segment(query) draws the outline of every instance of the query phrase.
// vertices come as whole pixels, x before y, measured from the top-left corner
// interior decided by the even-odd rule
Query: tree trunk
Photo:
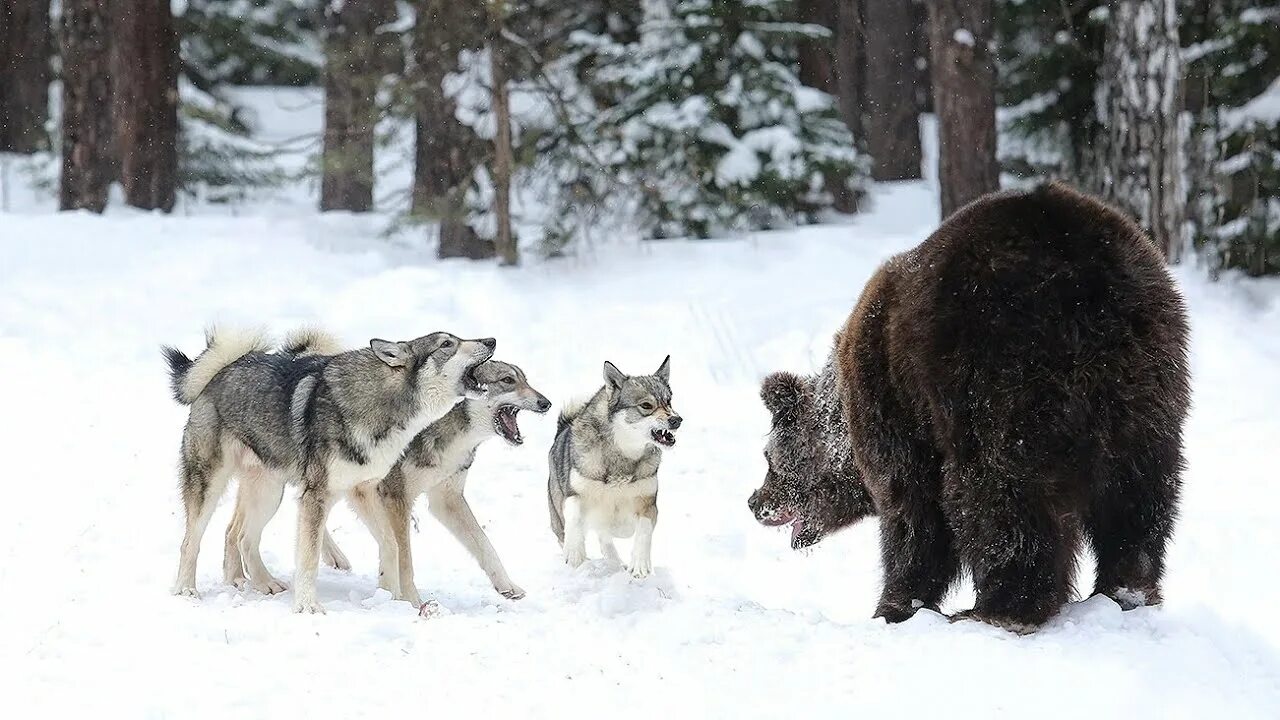
[[[833,38],[816,40],[804,40],[798,43],[799,79],[802,84],[836,95],[834,44]],[[819,25],[833,31],[833,36],[836,24],[836,15],[835,0],[798,0],[796,5],[797,19],[802,23]]]
[[[934,112],[932,99],[931,60],[928,12],[923,0],[911,0],[911,26],[913,58],[915,73],[912,79],[918,114]]]
[[[1098,95],[1102,100],[1098,109],[1103,130],[1094,184],[1096,192],[1137,217],[1172,264],[1179,261],[1185,248],[1183,224],[1185,199],[1181,185],[1182,134],[1179,127],[1181,101],[1181,68],[1175,0],[1112,0]]]
[[[913,32],[914,6],[906,1],[882,2],[872,1],[864,8],[866,63],[867,68],[865,105],[867,118],[866,134],[868,150],[872,158],[872,177],[880,182],[921,178],[921,148],[916,93],[919,71],[916,65],[916,38]]]
[[[495,256],[494,242],[479,237],[468,224],[464,196],[482,151],[479,141],[470,129],[457,120],[455,103],[443,92],[444,75],[458,70],[458,54],[464,49],[479,49],[486,20],[478,0],[419,0],[414,40],[416,138],[412,212],[416,217],[436,219],[439,224],[438,257],[445,258],[489,259]]]
[[[48,90],[50,79],[49,48],[50,36],[49,0],[0,0],[0,152],[31,154],[48,146],[44,126],[48,116]]]
[[[503,0],[490,0],[492,34],[490,39],[492,104],[496,123],[496,131],[494,141],[494,170],[496,231],[495,248],[503,266],[513,266],[519,264],[518,249],[512,230],[510,201],[511,195],[510,187],[513,170],[513,154],[508,82],[509,75],[507,51],[507,42],[502,35],[502,29],[505,22],[506,4]]]
[[[942,218],[982,195],[998,189],[999,180],[996,156],[994,61],[991,46],[993,19],[993,0],[929,0],[931,63],[934,106],[937,115],[939,150],[938,176]]]
[[[863,135],[863,120],[864,56],[865,52],[862,15],[862,0],[834,0],[836,12],[834,34],[833,73],[834,89],[843,119],[855,138],[861,139]]]
[[[373,208],[375,130],[378,119],[377,90],[386,69],[387,51],[378,32],[379,27],[395,19],[394,0],[361,0],[326,4],[325,68],[324,72],[325,102],[320,209],[366,212]]]
[[[111,87],[109,71],[109,17],[111,0],[62,0],[61,58],[62,62],[62,117],[61,138],[62,160],[60,183],[60,210],[85,209],[101,213],[106,206],[108,189],[115,176],[115,168],[111,126]]]
[[[118,154],[121,180],[126,202],[135,207],[171,211],[175,203],[178,183],[177,168],[178,38],[169,0],[114,0],[112,17],[111,72],[115,149]]]

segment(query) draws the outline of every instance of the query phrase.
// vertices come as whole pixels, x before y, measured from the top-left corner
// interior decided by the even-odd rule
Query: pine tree
[[[471,129],[458,120],[455,100],[444,91],[445,76],[458,71],[461,52],[478,50],[483,43],[484,9],[479,2],[464,2],[457,0],[420,0],[416,7],[416,20],[413,39],[412,90],[416,132],[412,212],[416,218],[435,220],[438,224],[437,254],[440,258],[460,257],[482,259],[495,257],[495,249],[491,238],[481,238],[470,225],[470,214],[464,198],[483,154],[481,141]]]
[[[179,43],[168,0],[114,0],[110,60],[114,149],[119,159],[120,177],[126,202],[135,207],[171,211],[175,203],[178,185],[177,163]]]
[[[790,6],[779,0],[745,3],[728,0],[648,0],[638,39],[622,39],[608,32],[574,35],[581,63],[591,69],[587,79],[592,107],[584,108],[574,122],[576,139],[594,146],[587,152],[570,151],[570,159],[579,161],[579,172],[567,174],[566,196],[580,188],[606,183],[634,190],[642,223],[650,234],[661,237],[747,230],[811,221],[835,201],[826,186],[831,178],[843,178],[849,192],[859,194],[866,177],[866,164],[829,94],[802,85],[797,75],[797,43],[822,36],[788,21]]]
[[[939,153],[938,177],[941,197],[941,214],[943,218],[979,196],[998,189],[999,181],[996,155],[994,58],[992,54],[993,11],[992,0],[930,0],[930,40],[934,106],[938,117]]]
[[[219,84],[309,86],[318,84],[323,64],[318,13],[315,0],[242,0],[232,3],[222,0],[187,0],[179,25],[183,46],[184,71],[198,87],[207,91]]]
[[[1256,0],[1218,0],[1193,4],[1184,15],[1188,20],[1184,34],[1185,56],[1189,58],[1189,96],[1196,119],[1188,177],[1193,183],[1189,206],[1193,238],[1215,275],[1220,269],[1239,269],[1251,275],[1280,274],[1280,113],[1272,109],[1280,100],[1280,2],[1273,0],[1259,4]]]
[[[1092,150],[1098,145],[1101,131],[1095,99],[1107,27],[1106,0],[1075,0],[1066,4],[1058,0],[999,0],[996,7],[997,48],[999,53],[998,92],[1001,105],[1008,110],[1009,119],[1004,129],[1012,149],[1002,151],[1002,162],[1006,170],[1022,177],[1061,177],[1083,186],[1096,161]]]
[[[379,115],[376,94],[382,79],[388,70],[390,46],[381,29],[396,16],[393,0],[363,0],[359,2],[326,2],[325,68],[324,72],[325,106],[320,209],[368,212],[373,206],[373,165],[376,125]]]
[[[0,152],[31,154],[48,146],[44,125],[48,117],[48,93],[50,78],[50,12],[49,0],[0,0]]]
[[[864,9],[865,47],[867,68],[865,101],[867,149],[871,157],[872,178],[882,181],[894,181],[920,178],[922,154],[918,115],[917,85],[922,78],[915,61],[919,40],[915,32],[916,18],[914,5],[907,2],[868,2]]]
[[[1182,110],[1180,49],[1174,0],[1111,0],[1108,36],[1098,95],[1100,124],[1105,128],[1098,152],[1098,164],[1092,185],[1097,193],[1134,215],[1151,234],[1170,262],[1178,262],[1184,249],[1183,208],[1186,199],[1183,193],[1181,163],[1183,148],[1179,119]]]
[[[111,0],[62,0],[62,27],[60,47],[62,70],[62,94],[60,210],[85,209],[101,213],[106,205],[109,185],[117,175],[112,146],[111,93],[109,62]]]

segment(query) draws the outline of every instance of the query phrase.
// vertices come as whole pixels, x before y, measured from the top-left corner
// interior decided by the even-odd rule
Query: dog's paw
[[[645,578],[651,574],[653,570],[652,562],[650,558],[637,558],[633,557],[630,568],[631,575],[635,578],[640,579]]]
[[[293,611],[299,614],[325,614],[325,610],[322,604],[318,600],[313,597],[299,597],[294,600]]]
[[[396,600],[400,600],[408,602],[414,606],[420,608],[424,604],[415,586],[403,589],[398,595],[392,597]]]
[[[565,562],[571,567],[577,568],[583,564],[586,560],[585,550],[581,548],[566,547],[564,553]]]
[[[438,603],[433,600],[429,600],[420,604],[418,612],[420,617],[429,618],[439,615],[441,611]]]
[[[265,595],[273,595],[285,592],[288,588],[283,582],[269,575],[266,580],[261,582],[254,581],[249,583],[249,587],[256,591]]]
[[[235,577],[225,578],[226,584],[231,585],[239,591],[243,591],[249,587],[249,581],[247,577],[241,576]]]
[[[200,596],[194,585],[179,583],[174,585],[171,591],[173,595],[183,597],[189,597],[195,599],[199,599]]]
[[[511,600],[518,600],[523,598],[527,595],[524,590],[518,586],[512,584],[511,586],[505,589],[498,589],[499,594],[505,598]]]

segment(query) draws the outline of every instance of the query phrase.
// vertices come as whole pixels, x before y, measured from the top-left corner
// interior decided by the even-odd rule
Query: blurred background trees
[[[646,237],[705,237],[812,222],[865,207],[873,183],[934,178],[943,216],[990,189],[1059,177],[1109,198],[1141,221],[1174,262],[1188,253],[1212,272],[1233,268],[1255,275],[1280,272],[1280,0],[596,0],[186,0],[0,0],[0,152],[60,157],[60,207],[101,212],[115,183],[127,205],[168,211],[183,197],[231,204],[287,175],[242,117],[235,90],[247,87],[314,87],[325,103],[313,166],[319,209],[396,214],[431,237],[440,256],[519,262],[519,252],[565,253],[611,224],[624,223]],[[389,132],[410,127],[412,187],[380,188],[374,163]],[[929,167],[921,117],[937,132],[937,167]]]

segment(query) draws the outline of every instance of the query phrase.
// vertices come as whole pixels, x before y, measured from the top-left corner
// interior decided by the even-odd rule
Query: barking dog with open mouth
[[[187,521],[174,592],[194,595],[196,564],[201,536],[232,474],[240,477],[242,508],[249,511],[236,532],[249,583],[268,592],[283,590],[283,585],[270,576],[257,551],[263,527],[275,512],[286,484],[300,485],[294,608],[296,612],[324,612],[316,596],[315,581],[325,534],[325,517],[338,497],[363,484],[380,482],[416,435],[451,410],[466,395],[480,391],[475,369],[492,356],[495,339],[464,340],[442,331],[401,343],[372,339],[367,348],[331,355],[289,351],[274,354],[261,334],[207,333],[208,347],[193,361],[175,348],[164,348],[176,400],[192,406],[181,446],[181,487]]]
[[[565,562],[576,567],[586,560],[585,535],[588,528],[597,535],[602,553],[608,560],[619,561],[613,539],[635,536],[630,565],[631,574],[642,579],[652,571],[651,550],[652,535],[657,518],[657,472],[661,458],[661,449],[675,445],[675,431],[683,421],[671,407],[669,355],[652,376],[626,376],[608,361],[604,365],[605,385],[586,402],[565,408],[559,419],[556,437],[549,455],[548,498],[552,530],[563,547]]]
[[[510,577],[464,496],[467,477],[479,444],[499,436],[515,447],[524,443],[516,418],[522,409],[546,414],[552,403],[529,384],[523,371],[514,365],[492,360],[480,365],[474,373],[481,389],[479,397],[469,398],[415,437],[404,454],[378,486],[357,488],[351,495],[352,506],[370,528],[382,528],[383,536],[378,538],[380,550],[380,584],[397,598],[423,606],[415,585],[409,532],[413,503],[422,493],[427,495],[431,514],[469,551],[501,595],[514,600],[524,596],[524,592]]]

